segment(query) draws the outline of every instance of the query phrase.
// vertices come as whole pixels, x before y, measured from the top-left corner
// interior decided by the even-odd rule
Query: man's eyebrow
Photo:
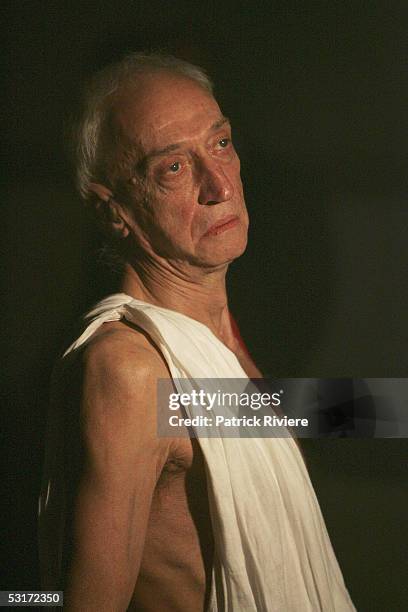
[[[230,120],[227,117],[223,116],[211,126],[210,131],[215,131],[219,129],[221,127],[226,124],[230,124]]]
[[[140,167],[145,167],[148,162],[153,158],[165,155],[182,147],[183,142],[176,142],[159,149],[154,149],[146,154],[140,161],[137,165]],[[223,116],[211,125],[208,131],[210,132],[214,132],[221,128],[224,124],[229,124],[230,122],[228,118]]]

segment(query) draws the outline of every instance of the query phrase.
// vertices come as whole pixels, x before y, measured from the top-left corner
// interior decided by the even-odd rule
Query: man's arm
[[[156,437],[156,379],[168,377],[168,373],[160,357],[153,350],[133,343],[134,337],[129,341],[126,334],[119,333],[99,338],[84,354],[84,377],[81,408],[81,428],[84,453],[77,490],[74,495],[72,552],[66,581],[64,609],[68,611],[125,611],[132,596],[140,565],[152,497],[159,476],[168,456],[169,442]]]

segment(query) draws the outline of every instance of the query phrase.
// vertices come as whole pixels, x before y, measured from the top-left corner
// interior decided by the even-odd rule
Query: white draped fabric
[[[277,438],[200,437],[198,440],[206,462],[209,501],[215,542],[215,555],[210,612],[243,612],[349,612],[355,610],[344,583],[304,461],[294,440],[290,436]],[[101,301],[87,316],[89,323],[84,332],[65,353],[64,359],[91,339],[94,332],[105,322],[125,319],[143,329],[160,349],[166,361],[178,393],[191,393],[195,379],[209,379],[223,378],[248,379],[234,354],[204,325],[182,314],[134,299],[125,294],[115,294]],[[46,524],[47,512],[58,490],[57,473],[53,467],[53,460],[49,452],[48,465],[40,502],[40,523]]]

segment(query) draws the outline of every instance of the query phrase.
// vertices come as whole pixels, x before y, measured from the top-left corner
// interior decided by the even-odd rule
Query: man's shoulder
[[[118,380],[139,383],[145,379],[170,378],[167,366],[159,350],[142,330],[121,322],[110,322],[103,325],[88,343],[82,353],[81,360],[81,366],[84,374],[101,377],[107,382]]]
[[[139,426],[140,422],[155,422],[157,397],[157,380],[161,378],[171,378],[167,366],[158,348],[154,346],[143,331],[120,322],[112,322],[103,324],[71,362],[54,377],[53,386],[53,400],[58,405],[65,406],[65,410],[77,414],[75,407],[79,408],[82,420],[104,420],[108,417],[109,422],[116,426],[125,423],[128,427]]]
[[[142,449],[149,453],[153,448],[168,453],[168,444],[157,439],[156,429],[157,379],[170,377],[164,361],[158,351],[144,334],[119,322],[104,324],[100,332],[93,337],[84,350],[81,359],[82,378],[80,404],[81,421],[83,432],[91,448],[99,445],[102,449],[107,441],[111,449],[118,448],[119,454],[130,445],[137,453]]]

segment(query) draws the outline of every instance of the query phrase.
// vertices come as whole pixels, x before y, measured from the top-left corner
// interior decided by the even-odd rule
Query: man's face
[[[183,262],[202,267],[214,267],[226,264],[242,254],[246,247],[248,219],[240,176],[240,162],[231,141],[231,129],[228,121],[222,114],[214,98],[195,82],[177,75],[161,73],[144,77],[136,95],[130,90],[124,92],[117,106],[116,121],[121,132],[132,145],[134,160],[132,164],[130,197],[126,203],[131,215],[131,229],[144,252],[153,257],[158,256],[179,264]]]

